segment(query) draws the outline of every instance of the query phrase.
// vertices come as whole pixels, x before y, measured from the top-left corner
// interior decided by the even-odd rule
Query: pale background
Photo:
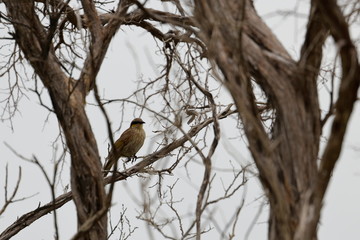
[[[32,164],[19,159],[5,146],[4,141],[24,156],[29,157],[36,155],[46,168],[48,174],[52,172],[51,158],[53,154],[51,146],[60,130],[55,116],[39,105],[36,97],[30,93],[21,100],[18,113],[13,119],[12,126],[9,121],[0,122],[0,206],[3,202],[3,191],[6,164],[8,164],[10,175],[10,192],[16,180],[18,166],[22,166],[23,177],[17,199],[37,194],[27,200],[12,204],[0,218],[0,232],[22,215],[34,209],[40,204],[48,203],[51,199],[50,191],[39,168]],[[360,239],[360,129],[360,107],[358,102],[355,107],[344,143],[342,153],[327,193],[319,230],[319,239],[334,240],[342,239],[351,240]],[[136,28],[123,27],[118,33],[112,43],[97,80],[101,94],[106,94],[107,97],[122,98],[128,96],[137,86],[135,81],[141,77],[150,78],[157,76],[162,58],[154,53],[155,46],[153,38]],[[299,54],[305,28],[308,9],[307,1],[258,0],[254,3],[260,15],[265,16],[265,20],[291,54],[296,58]],[[261,196],[260,186],[256,179],[252,178],[237,200],[246,192],[246,202],[239,219],[237,239],[243,239],[262,202],[257,198]],[[219,148],[213,158],[215,167],[224,167],[224,156],[231,156],[230,150],[240,158],[234,161],[239,165],[252,161],[245,146],[238,147],[239,141],[228,140],[239,135],[234,133],[231,121],[222,121],[222,139],[228,139],[225,143],[237,148]],[[123,203],[127,208],[128,217],[135,216],[139,207],[128,202],[135,201],[131,195],[141,197],[141,181],[134,177],[123,183],[117,183],[114,198],[115,207],[121,209]],[[170,184],[180,179],[176,189],[178,197],[190,195],[185,205],[191,209],[191,205],[196,201],[196,190],[193,186],[198,186],[201,175],[187,178],[184,169],[178,169],[168,180]],[[49,214],[18,234],[12,239],[52,239],[54,234],[53,225],[53,216]],[[102,158],[106,156],[108,140],[104,118],[96,107],[88,105],[87,109],[98,144],[99,150]],[[59,211],[60,239],[69,239],[76,230],[76,220],[73,203],[68,203]],[[247,239],[266,239],[267,227],[266,206]],[[137,155],[145,155],[151,152],[152,147],[151,142],[155,128],[151,114],[146,113],[141,117],[146,121],[145,129],[148,135],[146,143]],[[107,107],[114,129],[119,129],[120,110],[119,105]],[[139,227],[132,239],[146,239],[146,232],[142,223],[133,221],[134,225]],[[68,182],[69,161],[63,165],[62,180],[58,184],[59,191]],[[132,109],[125,116],[121,130],[115,133],[115,138],[129,125],[134,116]],[[233,210],[230,200],[216,215],[220,220]],[[0,98],[4,99],[3,90],[8,84],[0,79]],[[280,16],[278,11],[298,13],[296,18],[292,15]],[[219,239],[210,233],[203,238],[210,239]],[[328,99],[324,94],[321,99],[324,107]],[[353,36],[358,37],[359,29],[353,29]],[[224,102],[229,102],[228,96],[224,93]],[[0,29],[1,37],[7,34]],[[331,48],[326,48],[330,53],[335,51]],[[88,101],[93,102],[91,94]],[[134,193],[129,194],[130,188]],[[332,45],[330,40],[328,46]],[[114,215],[119,213],[114,211]]]

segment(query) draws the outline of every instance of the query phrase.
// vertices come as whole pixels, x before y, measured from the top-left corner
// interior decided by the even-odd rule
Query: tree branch
[[[174,141],[168,145],[153,153],[147,156],[140,162],[128,169],[122,172],[118,172],[114,173],[115,177],[110,176],[105,179],[105,184],[109,184],[113,182],[124,180],[138,173],[144,172],[145,167],[150,165],[162,158],[166,156],[171,152],[176,149],[183,146],[187,142],[189,137],[193,137],[198,134],[201,130],[210,124],[214,122],[214,118],[209,118],[204,121],[193,127],[188,131],[186,135]],[[18,233],[18,232],[32,224],[35,221],[41,218],[41,217],[62,206],[73,199],[72,192],[68,192],[58,197],[53,201],[28,213],[23,215],[7,228],[0,234],[0,240],[5,240],[9,239]],[[225,110],[217,115],[217,119],[223,119],[237,112],[229,109],[225,109]]]
[[[317,0],[321,13],[322,17],[327,25],[329,26],[331,34],[339,48],[342,66],[342,78],[339,89],[339,96],[335,106],[336,111],[329,138],[322,157],[319,172],[319,180],[316,191],[319,198],[322,199],[326,190],[336,162],[341,152],[343,139],[347,128],[348,122],[352,112],[354,104],[357,99],[357,94],[360,83],[360,68],[356,49],[350,37],[349,28],[343,15],[339,7],[334,0],[325,1]]]

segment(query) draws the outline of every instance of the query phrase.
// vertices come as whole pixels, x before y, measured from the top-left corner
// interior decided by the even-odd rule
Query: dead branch
[[[21,167],[19,167],[17,181],[13,190],[9,197],[8,192],[8,180],[9,176],[8,171],[8,165],[6,165],[5,172],[5,176],[4,195],[4,204],[0,210],[0,216],[2,215],[10,204],[15,202],[19,200],[14,199],[16,195],[20,185],[21,179],[22,174]]]
[[[124,180],[140,172],[143,172],[143,168],[144,169],[160,159],[166,156],[171,152],[176,149],[182,146],[186,141],[187,143],[189,137],[192,137],[199,133],[205,127],[214,122],[214,118],[209,118],[203,122],[191,128],[187,134],[187,136],[184,136],[176,140],[170,144],[151,154],[147,156],[140,162],[130,168],[118,173],[114,173],[115,177],[111,176],[105,179],[105,184],[109,184],[113,182],[118,181]],[[59,208],[72,199],[72,192],[68,192],[58,197],[53,201],[28,213],[22,216],[7,228],[0,234],[0,240],[5,240],[9,239],[23,229],[28,226],[32,223],[55,209]],[[223,119],[237,112],[230,109],[230,111],[222,112],[217,115],[217,119]]]

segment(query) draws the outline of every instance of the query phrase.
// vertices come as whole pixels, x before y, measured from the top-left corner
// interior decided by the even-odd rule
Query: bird
[[[144,121],[140,118],[135,118],[131,123],[129,128],[123,132],[119,138],[114,144],[114,148],[111,149],[107,157],[103,168],[104,172],[104,176],[106,176],[112,167],[120,157],[126,157],[129,159],[125,162],[133,161],[137,158],[136,154],[140,149],[143,145],[146,136],[145,132],[143,128]]]

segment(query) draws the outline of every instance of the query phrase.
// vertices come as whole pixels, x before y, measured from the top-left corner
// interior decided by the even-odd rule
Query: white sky
[[[24,156],[29,157],[35,154],[51,174],[52,168],[50,162],[52,154],[51,145],[57,135],[58,127],[55,115],[50,115],[46,124],[44,122],[48,116],[48,111],[39,105],[33,94],[27,94],[31,99],[23,98],[20,107],[20,113],[13,119],[14,131],[11,130],[9,122],[0,122],[0,150],[2,158],[0,162],[0,197],[3,197],[4,174],[5,164],[9,166],[11,185],[16,181],[18,165],[22,166],[23,177],[19,192],[18,198],[30,196],[35,193],[39,194],[27,200],[12,204],[0,219],[0,232],[23,214],[36,208],[40,204],[48,203],[51,199],[50,192],[40,171],[35,165],[21,160],[14,156],[4,144],[6,142]],[[359,239],[360,233],[359,225],[360,221],[360,191],[358,187],[360,183],[360,135],[360,106],[358,102],[353,114],[344,143],[342,155],[337,165],[326,199],[319,231],[319,239],[336,240],[341,239],[352,240]],[[158,74],[157,64],[163,60],[152,53],[153,39],[135,28],[130,29],[124,26],[118,33],[111,46],[98,78],[98,82],[101,90],[108,97],[122,98],[130,94],[136,87],[135,81],[142,75],[146,78],[153,77]],[[306,17],[294,18],[290,16],[283,18],[273,12],[278,11],[296,10],[300,15],[307,14],[308,3],[304,1],[258,0],[255,4],[259,14],[267,16],[265,20],[291,54],[296,57],[299,52],[306,23]],[[240,216],[238,240],[243,238],[261,202],[255,200],[260,194],[259,185],[256,179],[251,179],[246,190],[246,206]],[[133,200],[130,195],[124,197],[124,192],[129,193],[131,188],[135,195],[141,196],[141,185],[145,182],[134,177],[122,183],[117,183],[114,201],[116,209],[121,209],[122,204],[128,207],[127,214],[136,216],[138,207],[129,203]],[[196,198],[196,190],[191,185],[199,186],[199,179],[202,175],[195,174],[188,178],[184,169],[180,168],[168,179],[169,185],[179,179],[176,197],[188,196],[186,208],[190,209]],[[53,234],[52,214],[51,213],[17,235],[12,239],[51,239]],[[104,119],[95,107],[89,106],[87,110],[97,139],[100,153],[103,158],[106,154],[108,142]],[[76,219],[72,202],[58,212],[60,221],[61,239],[69,239],[76,230]],[[250,235],[249,239],[259,240],[266,239],[266,214],[262,214]],[[109,106],[107,109],[113,123],[113,129],[117,129],[120,118],[120,111],[119,106]],[[144,114],[143,119],[148,123],[144,126],[148,134],[148,139],[152,139],[154,126],[151,120],[152,116]],[[224,206],[216,216],[222,221],[233,212],[233,208]],[[63,182],[59,182],[59,190],[63,188],[61,184],[67,185],[69,162],[63,165]],[[128,125],[134,116],[132,111],[125,116],[124,123],[120,131],[115,134],[116,138]],[[217,152],[214,157],[214,166],[219,167],[224,167],[222,152]],[[240,148],[236,154],[241,158],[241,162],[249,161],[249,156],[245,148]],[[224,135],[230,138],[238,135],[232,132],[228,121],[224,130]],[[151,145],[149,140],[140,151],[138,155],[144,155],[150,151]],[[137,230],[134,239],[143,238],[144,230]],[[205,239],[219,239],[209,232]],[[0,89],[6,88],[7,84],[0,80]],[[237,143],[230,140],[227,144]],[[232,206],[230,200],[226,206]],[[120,213],[114,212],[114,218]],[[239,192],[239,200],[243,192]],[[322,102],[327,102],[325,96]],[[4,199],[0,198],[0,205]],[[139,227],[144,226],[136,222]],[[223,176],[225,183],[227,178]]]

